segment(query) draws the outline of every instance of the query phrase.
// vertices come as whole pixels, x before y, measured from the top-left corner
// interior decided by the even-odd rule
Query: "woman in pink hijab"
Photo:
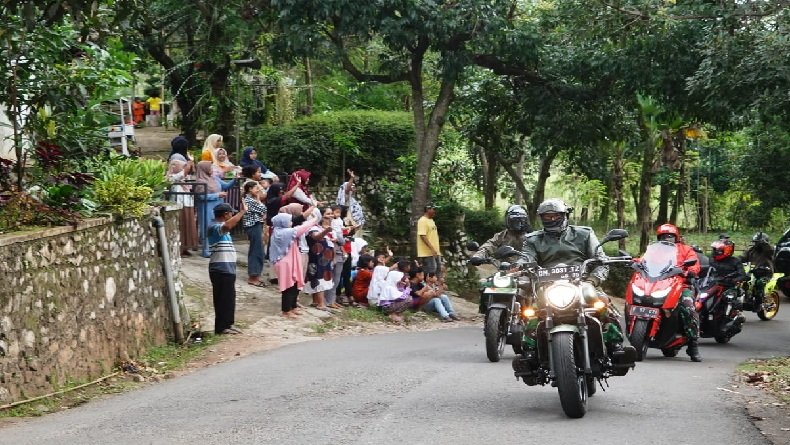
[[[311,206],[317,206],[321,204],[318,201],[314,199],[309,189],[308,185],[311,174],[312,173],[304,169],[300,169],[293,172],[290,177],[286,190],[291,190],[295,187],[297,187],[291,198],[289,199],[288,203],[301,203],[304,211]]]

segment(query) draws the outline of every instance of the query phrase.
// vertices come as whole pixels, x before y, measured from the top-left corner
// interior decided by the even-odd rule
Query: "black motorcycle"
[[[696,294],[696,309],[699,313],[700,325],[700,338],[713,338],[719,343],[728,343],[733,336],[741,332],[745,319],[741,311],[744,299],[744,292],[740,286],[728,286],[727,281],[729,277],[716,277],[714,267],[709,267],[695,284]]]
[[[524,353],[513,360],[514,375],[529,386],[550,384],[557,387],[562,408],[568,417],[579,418],[585,416],[587,398],[596,392],[596,383],[614,376],[622,376],[635,366],[636,352],[633,347],[628,346],[609,355],[604,341],[602,324],[596,316],[597,311],[607,310],[607,302],[601,299],[595,287],[586,280],[595,266],[617,263],[630,263],[633,259],[622,251],[620,257],[611,257],[606,260],[588,259],[580,265],[559,265],[545,269],[534,263],[523,264],[521,270],[530,280],[535,303],[524,308],[522,312],[526,322],[523,338]],[[614,229],[604,237],[601,244],[625,238],[628,234],[623,229]],[[528,259],[522,252],[516,252],[524,258]]]
[[[521,339],[523,324],[520,314],[521,310],[521,304],[524,300],[523,289],[528,283],[520,279],[518,270],[511,270],[511,263],[504,261],[507,255],[498,257],[495,252],[495,258],[477,259],[475,265],[488,264],[498,264],[498,271],[493,275],[481,281],[481,296],[480,302],[481,312],[485,313],[484,329],[486,353],[488,358],[491,362],[498,362],[502,357],[507,344],[511,345],[516,354],[521,354]],[[476,251],[480,248],[476,242],[472,241],[467,244],[468,251]]]

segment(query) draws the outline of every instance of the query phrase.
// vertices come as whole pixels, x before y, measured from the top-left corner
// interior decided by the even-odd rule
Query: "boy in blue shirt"
[[[215,312],[215,334],[239,334],[243,332],[234,326],[236,294],[235,290],[236,272],[236,251],[229,232],[240,222],[246,210],[246,205],[242,199],[240,211],[234,215],[235,210],[228,203],[221,203],[214,208],[214,221],[208,229],[207,237],[211,254],[209,262],[209,274],[212,285],[213,301]]]

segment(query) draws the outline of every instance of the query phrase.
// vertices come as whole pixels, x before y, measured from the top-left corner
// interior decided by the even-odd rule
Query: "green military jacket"
[[[599,242],[592,228],[584,226],[577,226],[569,225],[562,233],[551,233],[541,230],[529,233],[526,237],[521,250],[532,260],[536,262],[542,267],[552,267],[561,263],[569,265],[581,264],[584,260],[596,257],[603,259],[607,258],[602,249],[594,250]],[[603,281],[608,275],[608,266],[597,266],[591,274]]]
[[[505,230],[495,234],[494,236],[481,245],[477,251],[471,257],[488,258],[501,246],[508,246],[512,247],[516,250],[520,251],[523,247],[528,232],[514,232],[509,230]]]

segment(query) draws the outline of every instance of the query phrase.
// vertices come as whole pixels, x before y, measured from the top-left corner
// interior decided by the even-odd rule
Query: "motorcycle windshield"
[[[675,265],[677,256],[677,247],[675,244],[661,241],[649,245],[642,259],[643,270],[646,275],[651,278],[659,278]]]

